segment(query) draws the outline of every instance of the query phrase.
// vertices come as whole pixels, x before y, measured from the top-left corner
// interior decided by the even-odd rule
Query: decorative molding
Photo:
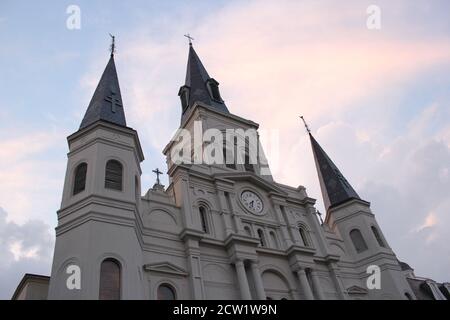
[[[143,267],[145,271],[162,273],[175,275],[182,276],[188,276],[188,272],[182,268],[172,263],[168,262],[160,262],[162,263],[145,264]]]
[[[368,290],[362,287],[354,285],[346,289],[348,294],[359,295],[364,295],[368,293]]]

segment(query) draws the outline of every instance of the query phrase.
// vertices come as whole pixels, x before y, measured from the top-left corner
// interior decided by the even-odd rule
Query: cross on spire
[[[189,35],[191,34],[187,33],[189,34],[185,34],[184,36],[189,39],[189,45],[192,45],[192,41],[190,41],[195,39]]]
[[[110,48],[111,56],[114,56],[115,50],[115,36],[111,34],[109,34],[112,40],[111,39],[111,44]]]
[[[163,173],[158,169],[160,168],[157,168],[154,170],[151,171],[156,174],[157,178],[157,183],[158,185],[162,184],[160,182],[159,175]]]
[[[305,120],[303,116],[300,116],[300,118],[301,118],[308,133],[312,132],[311,131]]]
[[[116,106],[119,107],[123,107],[114,89],[110,89],[110,95],[106,97],[105,96],[105,101],[110,102],[111,104],[111,111],[114,113],[116,113]]]

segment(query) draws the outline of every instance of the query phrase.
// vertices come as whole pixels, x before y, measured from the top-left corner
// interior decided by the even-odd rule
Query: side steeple
[[[114,55],[115,47],[114,38],[111,47],[111,53],[109,61],[103,73],[96,89],[90,102],[79,129],[82,129],[100,120],[106,121],[121,126],[126,126],[126,122],[122,100],[118,78],[114,60]]]
[[[321,189],[325,208],[327,211],[331,208],[352,199],[356,199],[361,200],[359,196],[350,184],[313,136],[305,122],[305,126],[308,132],[310,139]],[[300,118],[304,121],[303,117]]]
[[[201,102],[222,112],[229,113],[224,101],[221,97],[219,89],[219,83],[214,79],[210,77],[193,47],[191,40],[189,43],[189,51],[186,75],[185,81],[185,85],[180,88],[178,95],[180,96],[182,107],[182,120],[187,110],[193,106],[195,102]]]

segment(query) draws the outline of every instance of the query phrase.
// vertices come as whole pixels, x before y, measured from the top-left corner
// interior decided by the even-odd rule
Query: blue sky
[[[66,137],[77,129],[108,58],[109,32],[117,36],[116,62],[128,125],[138,130],[146,159],[143,165],[143,191],[154,183],[153,168],[167,169],[162,150],[179,124],[180,108],[177,92],[184,79],[188,47],[183,34],[189,32],[195,37],[194,45],[210,74],[220,82],[221,91],[231,112],[259,123],[261,128],[278,132],[280,139],[277,151],[266,153],[277,181],[295,186],[302,184],[322,209],[320,192],[309,144],[297,116],[305,115],[317,139],[337,164],[361,196],[372,203],[372,208],[389,242],[399,257],[414,266],[418,274],[442,281],[450,279],[450,251],[444,244],[449,241],[450,179],[450,71],[450,4],[446,1],[347,1],[343,4],[327,1],[134,1],[131,5],[122,1],[1,1],[0,6],[0,122],[0,221],[0,237],[3,241],[0,259],[0,298],[9,298],[23,272],[49,273],[57,211],[60,204],[66,161],[67,146]],[[371,3],[381,7],[382,29],[377,31],[366,29],[366,8]],[[66,29],[67,6],[77,4],[81,10],[81,30]],[[35,239],[24,237],[35,229]]]

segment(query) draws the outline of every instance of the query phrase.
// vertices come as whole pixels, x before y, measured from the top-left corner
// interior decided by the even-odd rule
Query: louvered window
[[[82,163],[77,166],[77,167],[75,171],[74,180],[73,196],[85,190],[86,179],[87,169],[87,165],[86,163]]]
[[[105,188],[117,190],[121,191],[122,189],[122,176],[123,168],[121,163],[115,160],[109,160],[106,165],[105,176]]]

